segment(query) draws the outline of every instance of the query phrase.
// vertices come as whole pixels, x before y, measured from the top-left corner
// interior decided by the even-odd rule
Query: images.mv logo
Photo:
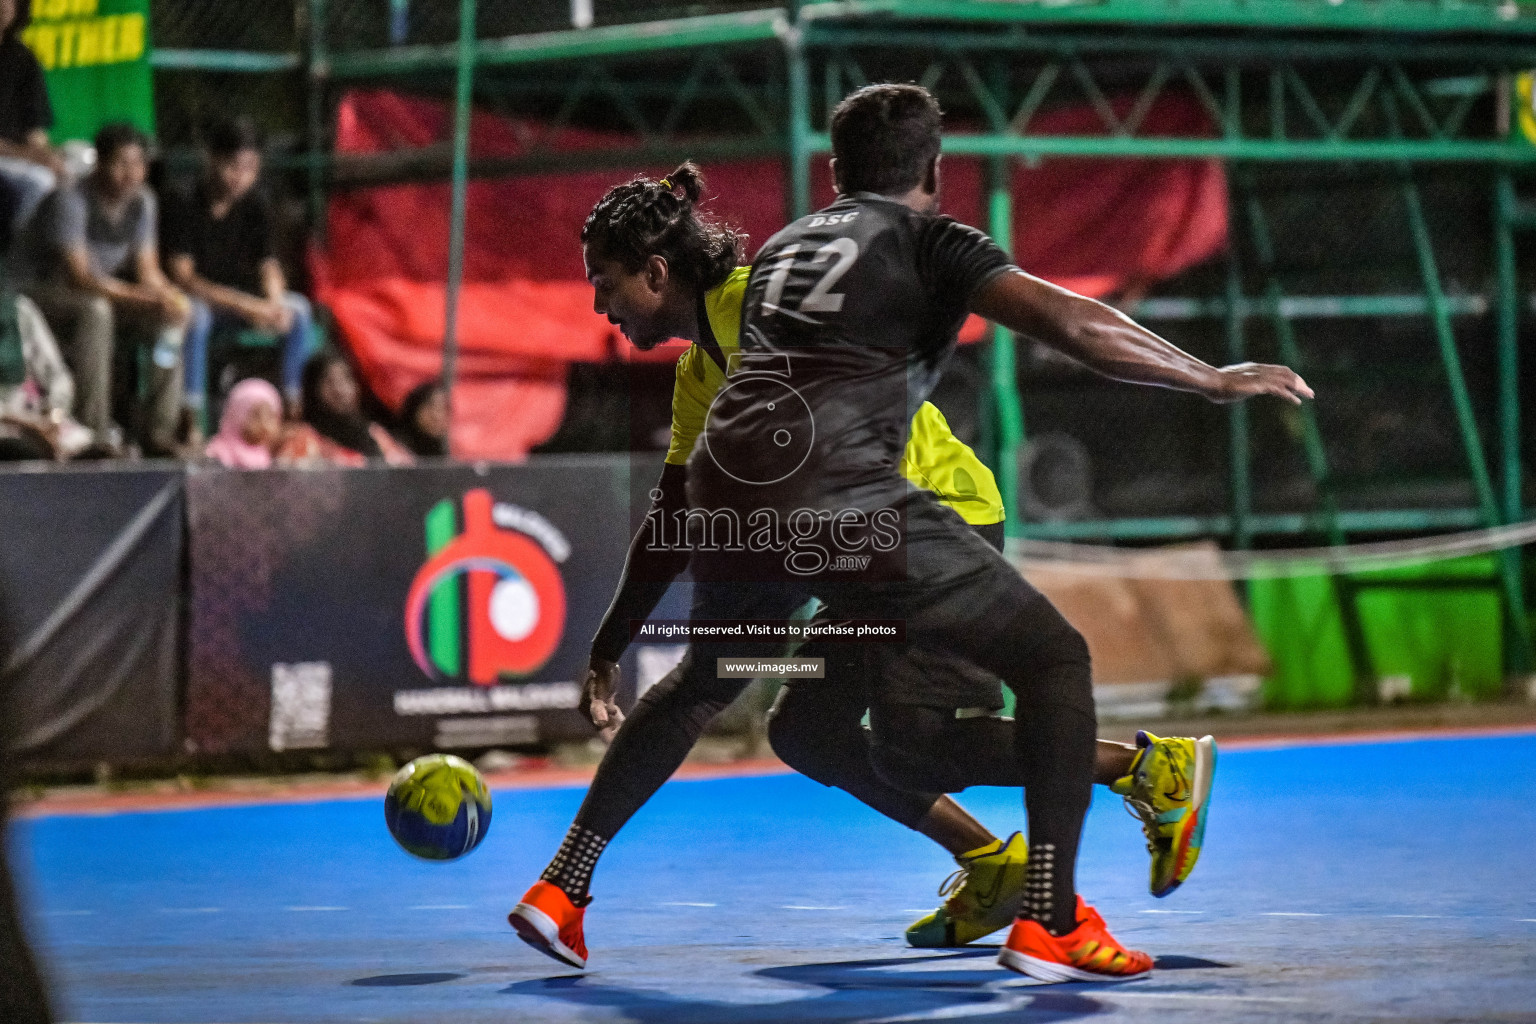
[[[406,601],[404,626],[409,649],[418,667],[431,679],[449,681],[465,679],[478,686],[493,686],[506,677],[524,677],[540,670],[556,652],[564,631],[567,598],[558,565],[569,557],[571,547],[562,533],[540,514],[508,503],[496,503],[485,488],[465,492],[462,504],[462,529],[458,528],[455,504],[447,498],[437,503],[424,518],[427,560],[414,577]]]

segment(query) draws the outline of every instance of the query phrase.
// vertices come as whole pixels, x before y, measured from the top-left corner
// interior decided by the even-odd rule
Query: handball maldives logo
[[[432,679],[463,679],[480,686],[494,686],[505,676],[522,677],[539,671],[556,652],[563,634],[566,612],[565,588],[557,565],[570,555],[570,544],[560,531],[539,514],[512,504],[494,502],[487,489],[474,489],[463,495],[462,531],[457,527],[454,503],[446,499],[436,504],[424,518],[428,559],[413,579],[405,605],[405,632],[411,654],[419,668]]]

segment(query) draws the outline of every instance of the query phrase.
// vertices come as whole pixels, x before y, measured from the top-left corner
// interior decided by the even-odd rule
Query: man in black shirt
[[[12,227],[18,227],[28,219],[41,201],[55,186],[58,175],[62,173],[62,162],[49,145],[48,132],[54,121],[42,69],[33,53],[19,40],[19,33],[29,19],[29,5],[23,0],[0,0],[0,184],[12,195]]]
[[[981,232],[938,215],[940,112],[932,96],[917,86],[879,85],[857,91],[835,110],[831,131],[839,201],[775,234],[758,254],[746,295],[741,350],[688,464],[688,504],[708,525],[708,539],[691,550],[695,624],[787,620],[809,595],[853,617],[903,621],[907,644],[957,655],[1002,678],[1017,695],[1015,750],[1028,813],[1029,863],[1024,905],[998,960],[1005,966],[1047,981],[1126,979],[1150,971],[1151,957],[1121,947],[1074,889],[1077,848],[1091,792],[1096,734],[1089,652],[1080,634],[992,548],[928,493],[910,486],[898,470],[910,420],[950,358],[960,324],[971,311],[1064,352],[1107,377],[1194,392],[1219,403],[1267,394],[1298,403],[1312,391],[1288,368],[1245,363],[1218,369],[1192,357],[1105,305],[1028,276]],[[642,709],[677,726],[732,699],[740,681],[716,676],[723,659],[759,660],[777,655],[779,641],[746,636],[692,644],[665,699]],[[580,816],[544,879],[570,899],[546,901],[541,910],[565,947],[578,946],[590,872],[609,837],[582,828]],[[603,818],[622,821],[683,758],[687,744],[657,744],[643,778],[595,778],[582,814],[601,797]]]
[[[303,296],[287,289],[285,275],[273,248],[270,204],[255,186],[261,171],[261,138],[251,119],[242,117],[213,124],[206,134],[207,173],[188,194],[167,196],[162,223],[161,245],[170,277],[193,297],[193,316],[186,343],[185,361],[187,404],[201,411],[206,401],[209,344],[212,333],[222,326],[251,327],[282,336],[281,381],[290,406],[298,402],[303,366],[314,341],[311,306]]]

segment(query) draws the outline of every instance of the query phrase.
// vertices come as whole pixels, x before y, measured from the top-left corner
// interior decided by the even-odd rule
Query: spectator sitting
[[[206,455],[217,460],[228,469],[264,469],[273,466],[274,453],[282,437],[282,400],[276,388],[262,378],[249,378],[238,383],[231,390],[223,408],[218,432],[206,447]]]
[[[67,394],[72,388],[55,346],[49,353],[47,344],[39,346],[33,337],[40,316],[31,303],[7,289],[0,291],[0,461],[54,460],[60,455],[53,442],[58,430],[42,406],[47,397]],[[42,330],[51,344],[45,323]]]
[[[25,457],[48,459],[75,457],[93,446],[95,436],[70,416],[74,390],[73,381],[43,316],[31,300],[4,289],[0,291],[0,373],[0,433],[35,447],[36,454]]]
[[[148,140],[129,123],[105,125],[96,135],[97,168],[76,187],[58,189],[47,198],[24,230],[17,250],[17,267],[25,292],[36,301],[59,339],[77,385],[77,416],[84,425],[104,437],[112,431],[112,418],[135,421],[139,441],[149,455],[173,455],[182,402],[179,360],[191,303],[162,275],[156,243],[157,203],[145,184]],[[144,405],[139,404],[139,349],[153,346]]]
[[[336,465],[359,466],[382,460],[392,465],[409,465],[414,461],[410,453],[400,446],[383,427],[369,421],[360,410],[358,384],[348,363],[335,352],[322,352],[311,358],[303,367],[301,395],[304,422],[290,431],[279,454],[281,461],[303,463],[323,462]]]
[[[270,205],[255,185],[261,173],[261,137],[251,119],[242,117],[213,124],[206,133],[207,173],[187,195],[167,195],[161,234],[162,248],[170,278],[194,298],[194,308],[185,357],[188,402],[200,409],[205,400],[208,372],[208,347],[213,331],[223,326],[251,327],[282,336],[281,381],[290,406],[297,410],[303,365],[315,339],[311,307],[303,296],[288,290],[283,270],[273,251]]]
[[[21,228],[47,194],[53,190],[62,172],[62,161],[49,145],[48,132],[54,121],[43,72],[34,54],[18,37],[30,18],[30,0],[0,0],[0,182],[12,195],[14,202],[12,228]]]
[[[443,458],[449,455],[447,442],[449,414],[446,392],[440,380],[428,380],[408,393],[400,409],[396,438],[418,458]]]

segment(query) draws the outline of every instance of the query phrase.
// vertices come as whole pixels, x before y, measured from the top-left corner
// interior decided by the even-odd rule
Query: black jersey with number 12
[[[855,193],[812,215],[801,218],[771,238],[759,252],[745,296],[741,351],[710,411],[705,432],[690,461],[690,492],[698,508],[714,506],[874,510],[899,502],[908,486],[897,470],[912,417],[932,389],[951,353],[973,291],[1012,266],[1006,254],[983,233],[944,216],[922,213],[879,195]]]

